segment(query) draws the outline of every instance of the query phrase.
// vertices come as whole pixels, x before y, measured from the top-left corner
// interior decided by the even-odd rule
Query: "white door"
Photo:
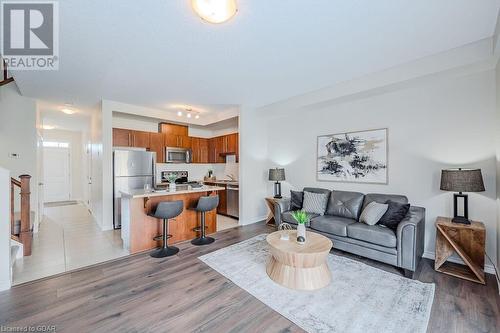
[[[70,152],[69,147],[44,147],[43,155],[44,165],[43,169],[44,175],[44,196],[45,202],[53,202],[70,200],[71,196],[70,165]]]

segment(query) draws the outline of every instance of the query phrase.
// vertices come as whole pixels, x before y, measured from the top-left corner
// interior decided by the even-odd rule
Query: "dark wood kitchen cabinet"
[[[169,147],[182,148],[191,149],[192,147],[192,138],[187,136],[172,134],[165,134],[165,146]]]
[[[159,132],[162,133],[171,135],[184,136],[188,137],[188,126],[166,123],[160,123],[159,126]]]
[[[165,135],[162,133],[150,133],[150,151],[155,152],[156,152],[156,157],[157,163],[163,163],[165,162],[164,149],[165,145],[164,144],[165,139],[164,138]]]
[[[131,147],[132,146],[132,142],[131,131],[126,129],[113,128],[113,146],[127,147]]]
[[[148,132],[131,130],[125,129],[113,128],[113,146],[147,148],[145,149],[149,148],[150,144],[150,133]]]
[[[113,146],[145,148],[145,149],[156,152],[158,163],[165,163],[164,148],[169,147],[192,149],[193,157],[193,163],[226,163],[226,155],[235,154],[237,163],[239,160],[239,134],[237,133],[207,139],[207,138],[188,137],[188,127],[180,125],[164,123],[159,123],[159,133],[116,128],[113,128]]]
[[[146,148],[146,149],[150,148],[150,132],[138,131],[131,131],[132,135],[132,147],[142,148]]]
[[[193,163],[209,163],[209,146],[208,139],[202,138],[192,137],[191,140],[193,159]]]
[[[236,155],[237,162],[239,158],[239,137],[238,133],[233,133],[235,134],[226,135],[213,138],[209,140],[209,163],[226,163],[226,155]]]

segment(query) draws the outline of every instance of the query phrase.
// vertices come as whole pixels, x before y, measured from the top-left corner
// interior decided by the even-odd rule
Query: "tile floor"
[[[86,207],[82,203],[73,205],[55,206],[45,207],[45,217],[39,228],[39,232],[34,235],[33,242],[32,255],[16,261],[13,268],[14,285],[90,265],[128,255],[128,251],[123,249],[119,230],[102,231],[93,220]]]
[[[222,215],[217,214],[217,231],[225,230],[228,229],[236,227],[240,226],[239,225],[239,221],[236,219]]]

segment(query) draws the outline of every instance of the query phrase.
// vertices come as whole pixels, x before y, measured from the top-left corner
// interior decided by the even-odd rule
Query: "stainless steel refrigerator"
[[[152,189],[155,184],[156,153],[143,150],[117,150],[119,149],[113,151],[113,176],[114,180],[113,184],[114,200],[114,209],[113,224],[115,229],[119,229],[121,226],[121,191],[125,191],[136,189],[143,189],[145,184],[149,184]]]

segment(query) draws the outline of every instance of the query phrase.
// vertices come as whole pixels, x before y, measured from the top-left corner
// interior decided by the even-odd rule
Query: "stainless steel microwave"
[[[170,147],[166,147],[165,150],[165,159],[166,163],[192,163],[192,153],[191,149],[181,148]]]

